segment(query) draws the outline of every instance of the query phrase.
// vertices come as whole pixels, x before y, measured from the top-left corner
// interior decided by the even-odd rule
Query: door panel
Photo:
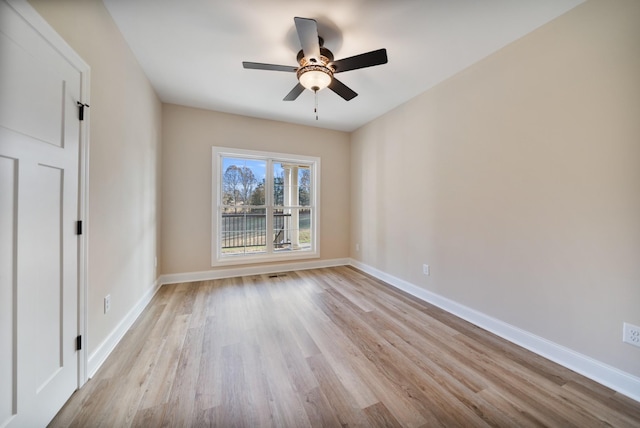
[[[80,126],[76,103],[80,101],[82,73],[12,7],[19,3],[23,9],[26,3],[18,0],[0,0],[0,47],[2,58],[0,65],[0,219],[0,284],[1,310],[0,343],[2,359],[0,363],[0,426],[46,426],[78,386],[78,353],[74,347],[78,329],[78,257],[79,240],[75,233],[75,224],[78,219]]]
[[[0,50],[5,58],[11,58],[11,61],[3,60],[0,64],[0,76],[22,76],[16,81],[4,78],[0,80],[0,126],[22,132],[32,137],[57,146],[61,145],[62,132],[60,118],[62,114],[63,102],[62,103],[63,89],[59,77],[52,74],[50,69],[42,67],[37,58],[21,54],[22,48],[12,41],[5,34],[0,34]],[[38,94],[37,98],[30,98],[29,94]]]
[[[61,215],[64,189],[63,176],[64,170],[41,165],[34,168],[30,191],[39,196],[32,200],[33,206],[25,208],[32,213],[24,215],[30,217],[31,226],[21,240],[29,239],[38,243],[27,257],[30,268],[23,273],[21,292],[38,297],[32,301],[33,311],[32,321],[29,325],[31,331],[25,333],[40,338],[29,351],[33,356],[37,356],[37,365],[33,373],[38,390],[42,390],[47,383],[62,366],[62,344],[64,337],[64,327],[61,317],[61,307],[65,303],[60,300],[64,294],[62,279],[63,255],[61,242],[64,235]]]

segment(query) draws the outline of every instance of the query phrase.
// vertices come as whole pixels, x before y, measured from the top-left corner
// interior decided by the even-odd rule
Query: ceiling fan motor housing
[[[312,58],[307,58],[307,62],[308,61],[312,63],[317,63],[318,61],[323,62],[324,66],[334,60],[334,56],[332,52],[328,49],[321,45],[319,49],[320,49],[320,59]],[[303,50],[300,50],[297,55],[297,61],[302,67],[303,63],[302,62],[305,58]],[[321,42],[323,38],[319,38]]]

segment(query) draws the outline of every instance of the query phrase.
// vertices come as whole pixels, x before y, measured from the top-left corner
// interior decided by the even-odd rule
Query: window
[[[213,186],[212,265],[234,264],[319,257],[318,227],[320,159],[312,157],[213,147]]]

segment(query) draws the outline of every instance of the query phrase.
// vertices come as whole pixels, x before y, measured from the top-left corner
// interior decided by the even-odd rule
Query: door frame
[[[88,380],[87,364],[88,360],[88,318],[87,314],[88,282],[88,228],[89,178],[89,134],[90,108],[84,108],[84,120],[79,121],[79,160],[78,167],[78,207],[77,220],[82,222],[82,234],[78,236],[78,317],[77,334],[82,337],[82,346],[78,353],[78,363],[77,386],[79,390]],[[86,105],[90,105],[90,67],[53,28],[26,0],[3,0],[21,17],[49,44],[57,50],[81,75],[80,102]]]

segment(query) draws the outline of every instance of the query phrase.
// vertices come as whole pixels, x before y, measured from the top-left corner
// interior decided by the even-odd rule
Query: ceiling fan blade
[[[250,62],[243,62],[243,67],[246,69],[271,70],[272,71],[297,72],[298,67],[281,65],[269,64]]]
[[[335,73],[353,70],[387,63],[388,61],[386,49],[381,49],[369,52],[346,58],[332,62],[330,65],[335,68]]]
[[[320,48],[316,20],[311,19],[295,17],[294,20],[297,31],[301,44],[302,50],[305,56],[320,59]]]
[[[296,99],[303,92],[305,88],[299,82],[285,97],[282,101],[292,101]]]
[[[341,82],[334,77],[331,82],[328,86],[329,90],[330,89],[347,101],[348,101],[356,97],[358,94]]]

